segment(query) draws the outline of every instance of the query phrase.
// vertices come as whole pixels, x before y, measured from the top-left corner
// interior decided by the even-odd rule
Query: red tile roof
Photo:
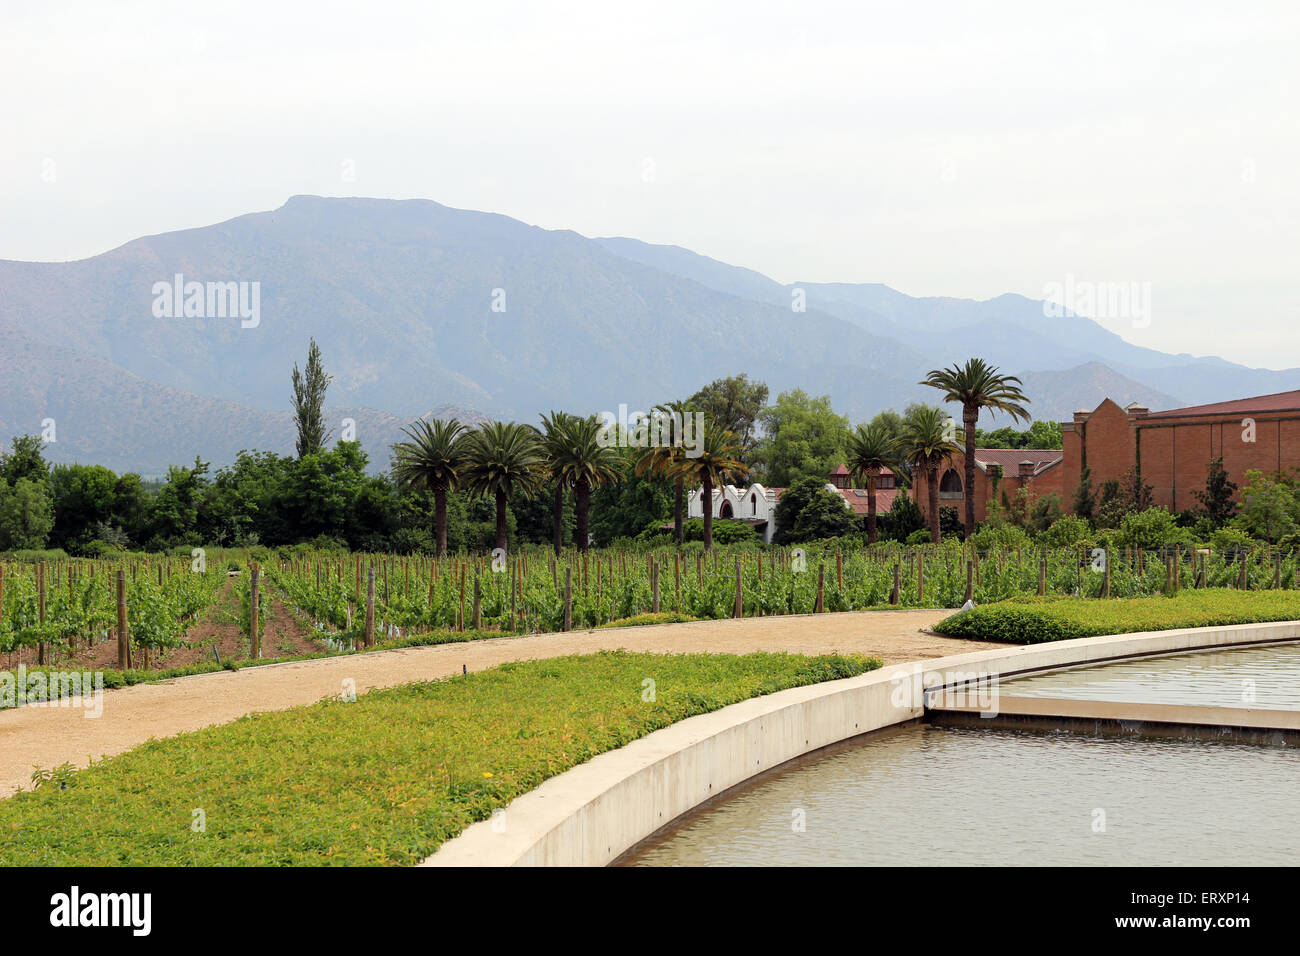
[[[855,514],[864,515],[868,513],[869,503],[865,489],[837,489],[838,493],[845,499]],[[881,514],[890,510],[897,493],[906,493],[903,488],[876,489],[876,506],[877,514]],[[860,491],[861,495],[856,493]]]
[[[1272,394],[1167,410],[1148,414],[1143,417],[1149,419],[1170,418],[1187,416],[1228,415],[1290,411],[1300,411],[1300,389]]]

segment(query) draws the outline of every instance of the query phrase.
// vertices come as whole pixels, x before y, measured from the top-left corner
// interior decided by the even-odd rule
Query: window
[[[954,469],[948,469],[942,476],[939,489],[940,493],[950,493],[961,494],[962,490],[962,481]]]
[[[756,516],[757,512],[757,502],[756,493],[751,493],[751,514]]]

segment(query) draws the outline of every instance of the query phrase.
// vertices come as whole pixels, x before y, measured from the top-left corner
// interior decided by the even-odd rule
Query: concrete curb
[[[1300,621],[1125,634],[976,652],[887,667],[854,678],[793,689],[749,700],[677,723],[564,772],[512,802],[493,819],[474,824],[423,862],[421,866],[605,865],[682,814],[744,781],[793,759],[850,738],[921,717],[925,689],[968,682],[976,675],[1004,678],[1026,673],[1138,656],[1300,639]]]

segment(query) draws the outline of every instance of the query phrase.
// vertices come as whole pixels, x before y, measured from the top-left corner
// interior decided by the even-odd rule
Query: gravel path
[[[405,649],[219,672],[104,692],[102,716],[89,720],[81,708],[28,706],[0,711],[0,798],[27,787],[34,767],[53,768],[66,762],[82,768],[93,759],[119,754],[151,738],[166,737],[233,720],[248,713],[291,708],[341,694],[346,679],[354,681],[357,694],[373,688],[437,678],[467,670],[480,670],[513,660],[526,660],[623,648],[631,651],[742,653],[773,650],[807,654],[862,653],[880,657],[888,664],[935,657],[997,646],[921,633],[952,611],[936,610],[897,610],[717,621],[535,635]]]

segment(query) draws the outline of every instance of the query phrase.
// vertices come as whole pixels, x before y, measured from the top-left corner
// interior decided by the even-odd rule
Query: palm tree
[[[588,551],[590,500],[590,494],[593,489],[617,479],[622,472],[622,460],[616,449],[601,444],[602,424],[596,417],[582,418],[569,415],[555,423],[555,440],[552,448],[548,448],[550,466],[561,482],[574,489],[575,507],[575,536],[579,550],[584,552]]]
[[[980,410],[986,408],[1007,413],[1014,421],[1029,420],[1030,414],[1021,403],[1030,402],[1019,387],[1022,383],[1019,377],[999,374],[999,369],[978,358],[971,358],[963,365],[941,370],[932,370],[921,383],[942,390],[945,402],[960,403],[963,408],[962,420],[965,438],[964,461],[964,524],[966,536],[973,533],[975,521],[975,503],[973,489],[976,468],[975,459],[976,432]]]
[[[867,521],[868,543],[875,543],[877,533],[876,480],[882,469],[893,469],[897,459],[896,445],[892,435],[881,423],[873,425],[861,424],[849,438],[847,445],[847,466],[855,478],[864,481],[867,490],[868,506]]]
[[[508,543],[507,500],[516,493],[530,494],[539,489],[545,479],[545,466],[537,430],[530,426],[514,423],[491,422],[467,435],[465,451],[467,461],[464,476],[467,485],[474,494],[494,497],[496,504],[496,548],[505,549]]]
[[[674,519],[675,540],[680,547],[684,542],[685,475],[681,468],[682,463],[686,461],[685,450],[681,443],[684,436],[674,433],[677,423],[685,421],[685,416],[692,414],[687,402],[667,402],[655,407],[652,414],[666,418],[673,426],[669,444],[650,447],[636,456],[634,470],[638,478],[648,475],[673,479],[675,484]]]
[[[698,457],[688,458],[683,456],[679,469],[683,477],[700,481],[703,489],[702,500],[704,531],[704,550],[711,550],[713,522],[712,507],[712,495],[715,487],[746,476],[749,469],[739,458],[741,451],[734,434],[727,429],[705,428]]]
[[[927,406],[917,409],[906,421],[897,442],[898,453],[918,472],[925,475],[927,486],[931,541],[936,544],[940,542],[938,479],[939,467],[962,449],[948,437],[948,419],[941,409]]]
[[[447,497],[459,486],[465,465],[465,439],[466,427],[454,419],[444,421],[420,421],[403,430],[410,440],[393,445],[395,458],[394,475],[400,487],[431,490],[435,501],[435,532],[437,553],[440,558],[447,551]]]
[[[563,548],[563,505],[564,495],[568,482],[559,465],[564,452],[564,432],[566,424],[576,417],[563,411],[552,411],[549,416],[542,415],[541,419],[543,427],[541,444],[549,477],[553,484],[553,547],[558,556]]]

